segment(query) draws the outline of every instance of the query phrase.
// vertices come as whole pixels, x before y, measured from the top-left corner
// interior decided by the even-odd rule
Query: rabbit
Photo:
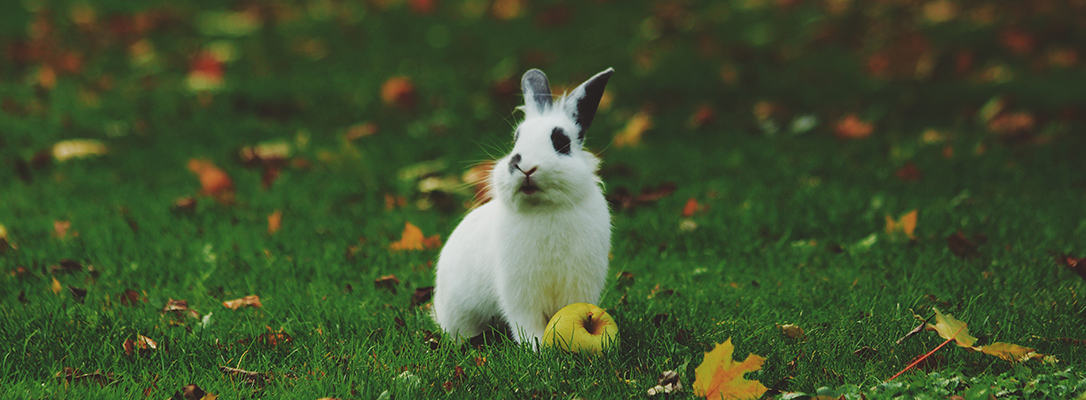
[[[507,323],[517,342],[538,349],[550,318],[560,309],[572,303],[597,303],[606,280],[611,242],[611,216],[597,172],[600,161],[594,154],[582,148],[586,133],[594,118],[606,84],[614,71],[610,67],[592,77],[564,96],[553,99],[545,73],[537,69],[528,70],[522,77],[524,119],[513,132],[514,146],[509,154],[494,162],[487,184],[493,199],[470,211],[453,231],[440,253],[437,261],[432,316],[441,328],[459,341],[477,336],[493,321],[500,319]]]

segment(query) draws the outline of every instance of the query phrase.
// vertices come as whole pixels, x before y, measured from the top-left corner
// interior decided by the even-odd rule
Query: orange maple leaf
[[[695,395],[714,400],[719,399],[759,399],[768,389],[758,381],[749,381],[742,378],[745,373],[760,370],[766,358],[751,353],[745,360],[738,362],[733,360],[734,347],[730,337],[723,343],[719,344],[710,352],[706,353],[704,360],[695,370],[696,378],[693,384]]]
[[[886,221],[885,232],[890,235],[903,234],[910,239],[915,239],[914,232],[917,224],[918,210],[915,209],[895,220],[891,216],[886,215]]]
[[[425,237],[420,229],[407,221],[400,240],[389,245],[389,249],[395,251],[416,250],[433,249],[441,246],[440,235],[434,235],[430,237]]]

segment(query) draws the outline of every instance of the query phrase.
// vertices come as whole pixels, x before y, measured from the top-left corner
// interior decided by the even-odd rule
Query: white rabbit
[[[525,118],[514,131],[514,147],[509,154],[495,162],[488,183],[493,199],[470,212],[453,231],[438,258],[433,303],[434,318],[443,329],[460,341],[478,335],[497,317],[507,321],[518,343],[527,343],[538,349],[549,319],[562,307],[576,302],[597,303],[606,280],[611,230],[610,215],[597,174],[599,159],[582,147],[586,132],[593,120],[606,84],[614,70],[610,68],[595,75],[566,95],[554,101],[545,74],[537,69],[527,70],[522,79]]]

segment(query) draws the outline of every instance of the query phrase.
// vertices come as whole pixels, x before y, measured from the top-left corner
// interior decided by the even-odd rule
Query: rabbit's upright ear
[[[524,74],[522,78],[522,90],[523,90],[526,112],[537,114],[542,114],[551,107],[553,101],[551,92],[546,75],[540,69],[531,69]]]
[[[583,143],[585,133],[590,126],[593,120],[606,85],[609,79],[614,72],[613,68],[608,68],[589,79],[569,93],[563,105],[566,113],[581,129],[578,135],[578,141]]]

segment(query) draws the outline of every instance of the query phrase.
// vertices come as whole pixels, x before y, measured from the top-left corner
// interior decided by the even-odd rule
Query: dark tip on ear
[[[530,69],[522,76],[522,88],[525,99],[525,105],[529,107],[533,107],[539,112],[543,112],[552,105],[553,99],[546,75],[540,69]]]
[[[582,128],[578,135],[578,140],[583,143],[585,133],[592,123],[607,82],[614,72],[613,68],[609,68],[592,77],[583,84],[584,92],[584,96],[577,101],[576,123]]]

